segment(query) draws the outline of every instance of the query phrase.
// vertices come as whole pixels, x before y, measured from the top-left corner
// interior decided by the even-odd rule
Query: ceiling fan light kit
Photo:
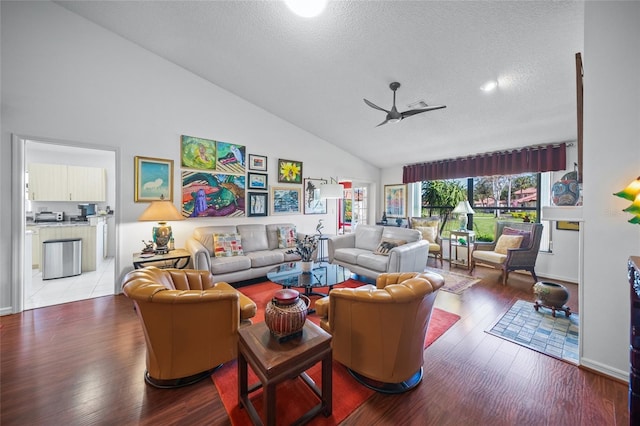
[[[428,106],[424,101],[417,102],[424,104],[424,108],[411,109],[403,112],[398,112],[396,105],[396,91],[401,86],[399,82],[392,82],[389,86],[393,93],[393,105],[390,111],[376,105],[366,99],[363,99],[365,103],[372,108],[383,111],[387,113],[386,119],[375,127],[377,127],[389,123],[396,123],[406,118],[421,113],[446,108],[445,105]]]

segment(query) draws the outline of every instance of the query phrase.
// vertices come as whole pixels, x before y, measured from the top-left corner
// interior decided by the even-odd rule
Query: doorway
[[[116,288],[117,254],[117,202],[117,148],[91,145],[33,137],[13,136],[13,170],[12,174],[13,196],[13,229],[16,234],[12,237],[14,258],[12,298],[12,308],[14,313],[36,308],[114,294],[118,292]],[[104,200],[97,203],[97,210],[104,214],[88,223],[79,218],[78,201],[42,201],[29,196],[29,167],[31,163],[104,168],[106,179]],[[95,266],[76,276],[42,280],[42,240],[57,234],[61,234],[75,227],[86,227],[87,232],[96,232]],[[63,212],[63,222],[41,223],[34,221],[36,214],[41,218],[43,212]],[[52,174],[51,182],[54,187],[56,178]],[[106,214],[107,210],[115,213]]]

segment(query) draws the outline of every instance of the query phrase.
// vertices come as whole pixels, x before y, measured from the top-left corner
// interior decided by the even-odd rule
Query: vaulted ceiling
[[[584,3],[572,1],[331,1],[321,16],[314,18],[298,18],[281,1],[56,1],[60,5],[223,88],[277,116],[381,168],[518,147],[576,139],[575,53],[583,51]],[[389,83],[396,81],[402,83],[397,92],[397,109],[403,111],[416,102],[447,105],[444,109],[419,114],[396,123],[376,127],[387,115],[364,104],[363,97],[388,110],[393,102]],[[500,83],[494,92],[484,92],[479,88],[490,79]]]

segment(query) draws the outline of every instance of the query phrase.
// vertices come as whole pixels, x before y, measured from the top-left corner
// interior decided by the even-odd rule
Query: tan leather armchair
[[[164,388],[188,385],[209,376],[216,367],[237,357],[237,331],[241,324],[250,324],[257,308],[255,303],[225,282],[215,283],[210,271],[148,268],[131,271],[123,280],[123,293],[132,300],[142,325],[147,347],[145,381],[153,386]]]
[[[316,311],[321,318],[320,326],[331,334],[334,359],[346,366],[352,375],[365,386],[384,393],[399,393],[411,389],[421,382],[425,338],[437,292],[444,284],[444,278],[437,273],[383,273],[377,278],[376,286],[368,285],[354,289],[350,288],[333,289],[328,296],[316,302]]]

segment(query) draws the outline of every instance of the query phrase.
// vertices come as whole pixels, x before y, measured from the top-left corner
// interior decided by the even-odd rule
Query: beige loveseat
[[[293,238],[303,238],[304,234],[295,231],[295,225],[290,223],[279,224],[247,224],[223,226],[207,226],[195,228],[193,234],[186,240],[186,249],[190,251],[194,269],[211,271],[215,281],[236,282],[265,276],[269,270],[283,263],[301,260],[299,255],[285,253],[292,248],[279,248],[279,241],[283,230],[293,230]],[[226,245],[226,249],[221,248],[221,244]],[[216,238],[219,243],[216,247]]]
[[[375,280],[380,273],[399,272],[423,272],[426,266],[429,249],[429,243],[422,239],[422,234],[418,230],[388,226],[366,225],[358,225],[353,233],[330,237],[328,241],[328,248],[329,262],[341,265],[347,268],[352,272]]]

